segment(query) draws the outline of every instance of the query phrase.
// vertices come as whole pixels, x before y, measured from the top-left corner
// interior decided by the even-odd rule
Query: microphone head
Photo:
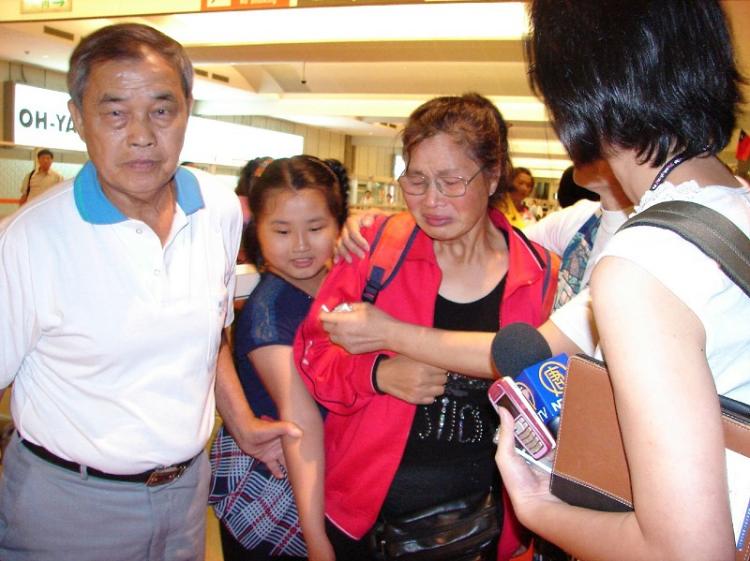
[[[494,337],[491,348],[493,364],[500,375],[516,378],[524,368],[552,357],[551,348],[545,339],[534,327],[529,324],[519,322],[510,324],[500,329]]]

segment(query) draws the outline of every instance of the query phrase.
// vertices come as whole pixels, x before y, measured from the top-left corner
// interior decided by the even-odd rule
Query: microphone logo
[[[554,360],[549,360],[541,365],[538,370],[539,382],[544,388],[556,397],[561,397],[564,391],[567,367],[564,363]]]

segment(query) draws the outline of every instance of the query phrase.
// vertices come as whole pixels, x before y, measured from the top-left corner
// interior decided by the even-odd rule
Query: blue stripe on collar
[[[189,215],[204,207],[204,202],[200,190],[199,184],[197,179],[193,173],[184,167],[178,167],[175,175],[176,185],[176,194],[177,202],[180,206],[185,214]]]
[[[85,164],[76,177],[74,183],[74,198],[77,210],[84,221],[94,224],[113,224],[125,221],[129,218],[119,210],[105,195],[98,180],[96,169],[91,161]],[[177,202],[187,216],[204,207],[204,203],[197,179],[192,173],[183,168],[178,168],[175,176]]]

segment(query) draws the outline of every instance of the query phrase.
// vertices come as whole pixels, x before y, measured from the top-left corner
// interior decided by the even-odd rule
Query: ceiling
[[[543,106],[528,88],[522,41],[528,26],[523,2],[480,2],[273,9],[113,18],[98,18],[0,23],[0,58],[65,72],[71,51],[80,38],[102,26],[119,21],[140,21],[162,30],[185,45],[197,71],[195,113],[202,115],[262,115],[327,128],[357,137],[369,137],[367,141],[393,144],[401,124],[413,109],[432,96],[476,91],[494,100],[510,124],[511,151],[515,164],[530,167],[541,177],[557,177],[570,163],[550,126]],[[750,0],[730,0],[723,3],[732,23],[740,67],[750,76]],[[750,131],[750,111],[744,111],[740,125]],[[734,143],[728,148],[726,160],[732,164]]]

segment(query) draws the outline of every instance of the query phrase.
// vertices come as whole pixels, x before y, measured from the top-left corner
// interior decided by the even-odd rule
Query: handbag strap
[[[676,200],[656,204],[630,218],[621,226],[620,230],[639,225],[652,226],[671,230],[696,246],[708,256],[716,261],[727,276],[735,283],[750,297],[750,238],[732,222],[720,213],[706,206],[688,201]]]

